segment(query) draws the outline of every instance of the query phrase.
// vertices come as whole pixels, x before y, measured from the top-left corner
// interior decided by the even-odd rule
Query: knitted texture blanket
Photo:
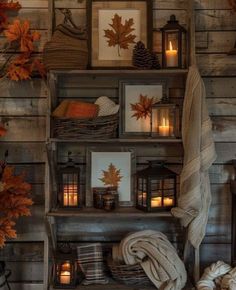
[[[187,80],[183,109],[182,126],[182,135],[184,151],[184,160],[183,169],[180,178],[180,195],[177,208],[172,209],[172,214],[180,219],[183,226],[188,227],[188,241],[196,248],[198,248],[204,238],[208,217],[208,213],[211,202],[211,194],[208,170],[216,158],[214,143],[211,129],[212,127],[208,113],[205,99],[206,95],[204,84],[198,71],[197,67],[194,65],[189,68]]]
[[[165,235],[159,232],[150,230],[146,230],[134,233],[129,235],[122,240],[120,244],[120,252],[125,263],[131,265],[139,263],[148,277],[156,287],[156,288],[164,290],[180,290],[185,286],[187,278],[185,267],[172,244],[170,243]]]

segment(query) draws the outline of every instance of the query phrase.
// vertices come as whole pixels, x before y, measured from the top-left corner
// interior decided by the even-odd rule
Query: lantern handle
[[[156,166],[160,167],[164,167],[164,165],[165,165],[167,161],[165,160],[147,160],[150,167]]]

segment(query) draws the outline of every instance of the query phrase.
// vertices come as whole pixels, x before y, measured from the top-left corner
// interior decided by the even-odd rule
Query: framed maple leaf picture
[[[134,1],[112,0],[103,1],[99,0],[88,0],[87,12],[88,21],[90,61],[89,62],[90,67],[113,68],[122,67],[132,67],[132,58],[134,45],[139,41],[142,41],[146,47],[152,49],[152,0],[138,0]]]
[[[125,81],[120,81],[119,88],[120,108],[120,132],[119,130],[120,137],[146,136],[150,136],[151,132],[151,121],[150,121],[152,105],[153,105],[162,99],[163,96],[166,95],[166,84],[165,80],[133,80]]]
[[[133,186],[135,170],[135,163],[136,165],[134,149],[132,148],[116,147],[104,149],[104,148],[99,149],[90,147],[92,148],[88,148],[87,156],[88,156],[87,162],[88,166],[87,183],[88,190],[87,194],[90,198],[87,204],[85,205],[90,206],[92,205],[92,188],[99,187],[113,187],[117,188],[117,192],[119,196],[119,205],[124,206],[130,206],[134,205],[134,199]]]

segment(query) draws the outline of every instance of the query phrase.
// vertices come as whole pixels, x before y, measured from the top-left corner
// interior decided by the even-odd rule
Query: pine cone
[[[161,68],[158,55],[156,52],[152,52],[151,54],[152,58],[152,67],[150,68],[155,69],[161,69]]]
[[[137,42],[133,50],[133,57],[132,62],[133,60],[133,66],[134,66],[140,69],[151,69],[152,65],[153,62],[151,53],[149,51],[141,41],[140,41],[138,42]]]

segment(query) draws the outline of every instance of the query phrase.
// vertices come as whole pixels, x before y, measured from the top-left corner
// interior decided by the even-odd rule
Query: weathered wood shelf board
[[[148,212],[148,213],[137,209],[133,207],[121,207],[114,210],[110,212],[107,212],[103,210],[87,207],[89,208],[73,209],[58,209],[50,211],[47,215],[49,216],[60,217],[96,217],[94,218],[103,217],[110,217],[108,218],[116,217],[133,218],[144,217],[148,218],[153,217],[165,217],[174,218],[169,211],[155,212]]]
[[[49,139],[49,141],[59,143],[72,143],[70,142],[77,143],[155,143],[181,143],[182,141],[182,139],[172,138],[157,138],[159,139],[152,138],[147,136],[146,138],[125,138],[103,139],[59,139],[55,138]]]
[[[135,286],[129,286],[120,284],[113,282],[105,285],[92,285],[86,286],[80,285],[75,289],[82,290],[145,290],[153,290],[157,289],[155,287],[151,287]],[[54,290],[56,288],[51,287],[50,290]],[[66,288],[69,290],[71,289]]]
[[[103,69],[99,70],[95,69],[92,69],[88,70],[51,70],[50,73],[56,75],[83,75],[81,76],[90,75],[110,75],[120,76],[118,75],[125,76],[153,75],[151,76],[153,77],[161,75],[176,75],[181,74],[179,75],[184,75],[188,73],[188,69],[168,69],[152,70],[122,69],[113,69],[115,70],[107,69]]]

